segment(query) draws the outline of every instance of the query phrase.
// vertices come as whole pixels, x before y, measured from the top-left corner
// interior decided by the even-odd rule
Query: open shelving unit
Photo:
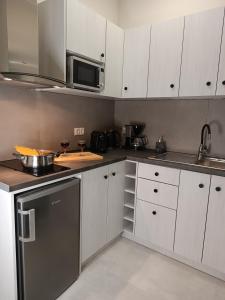
[[[135,216],[136,196],[136,192],[137,172],[137,163],[133,161],[126,161],[125,164],[125,179],[124,200],[124,215],[123,219],[124,233],[127,234],[132,235],[134,234],[135,220]]]

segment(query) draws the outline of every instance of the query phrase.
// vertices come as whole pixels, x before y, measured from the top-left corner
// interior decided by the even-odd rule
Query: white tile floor
[[[86,266],[77,282],[60,297],[59,300],[225,300],[225,283],[223,282],[164,256],[126,239],[120,239],[110,247],[93,260],[90,264]]]

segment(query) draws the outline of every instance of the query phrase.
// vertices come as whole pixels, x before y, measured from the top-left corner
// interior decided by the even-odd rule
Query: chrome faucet
[[[210,141],[211,137],[211,129],[209,125],[210,124],[206,124],[202,127],[201,134],[201,140],[200,147],[199,147],[197,160],[199,161],[203,159],[207,154],[209,150],[209,148],[206,143],[209,138]],[[206,131],[207,129],[207,133],[206,135]]]

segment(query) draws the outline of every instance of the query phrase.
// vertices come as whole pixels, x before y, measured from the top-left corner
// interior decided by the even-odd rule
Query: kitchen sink
[[[216,158],[212,157],[206,157],[199,161],[196,161],[196,164],[199,165],[207,167],[215,168],[220,169],[225,169],[225,159]]]

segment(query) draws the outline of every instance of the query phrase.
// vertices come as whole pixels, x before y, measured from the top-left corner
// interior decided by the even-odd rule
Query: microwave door
[[[98,64],[91,62],[85,60],[80,58],[70,57],[71,62],[70,63],[70,81],[71,85],[75,88],[93,91],[101,91],[104,86],[104,68],[102,67]]]

